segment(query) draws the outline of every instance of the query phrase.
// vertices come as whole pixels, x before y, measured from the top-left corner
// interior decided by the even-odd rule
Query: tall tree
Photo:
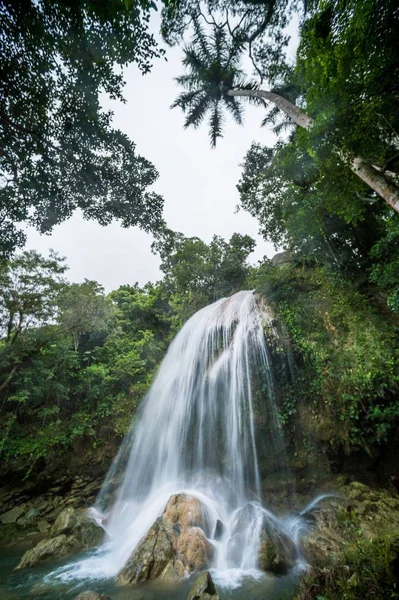
[[[264,106],[269,102],[287,115],[291,122],[306,130],[312,130],[316,121],[314,117],[308,114],[293,102],[277,91],[260,89],[257,83],[244,81],[244,72],[240,67],[244,48],[251,48],[252,39],[244,32],[231,30],[228,21],[220,24],[213,22],[211,35],[207,35],[197,19],[193,41],[185,48],[183,64],[188,72],[176,80],[188,91],[182,92],[172,106],[181,108],[187,115],[185,126],[197,127],[209,113],[209,121],[211,144],[215,146],[217,138],[222,136],[223,116],[222,105],[230,111],[237,123],[242,124],[242,108],[234,100],[239,97],[248,99]],[[399,188],[395,180],[389,177],[382,169],[378,169],[363,157],[351,155],[346,148],[337,148],[336,151],[343,162],[375,192],[385,200],[395,211],[399,212]]]
[[[135,145],[127,136],[112,127],[112,113],[101,108],[100,94],[105,93],[112,99],[123,100],[122,91],[124,83],[121,68],[134,61],[144,74],[150,70],[152,60],[162,54],[149,30],[149,18],[155,4],[148,0],[114,0],[110,2],[91,0],[66,1],[6,0],[0,4],[0,240],[0,251],[6,253],[23,244],[25,234],[14,225],[25,220],[34,225],[42,232],[48,232],[56,224],[66,219],[79,207],[86,219],[95,219],[104,226],[114,218],[121,220],[122,226],[138,225],[146,230],[155,230],[160,225],[163,199],[149,189],[157,177],[157,172],[151,163],[136,153]]]
[[[58,312],[57,321],[63,330],[72,335],[75,351],[77,351],[82,336],[89,334],[106,332],[108,328],[113,312],[111,303],[109,299],[105,297],[103,287],[95,281],[85,280],[82,284],[75,283],[65,286],[61,292],[58,299]]]
[[[26,251],[8,261],[3,261],[0,266],[0,331],[7,344],[14,344],[23,331],[33,327],[41,327],[53,321],[55,316],[60,292],[65,283],[63,276],[67,268],[63,258],[52,252],[48,259],[33,251]]]
[[[246,287],[246,282],[250,269],[248,258],[255,246],[255,242],[249,235],[233,234],[229,241],[215,235],[209,244],[196,237],[187,238],[182,234],[165,229],[157,236],[152,249],[161,256],[161,269],[164,274],[164,278],[160,285],[165,288],[171,304],[177,317],[175,325],[180,327],[185,320],[202,307],[220,298],[228,296]]]

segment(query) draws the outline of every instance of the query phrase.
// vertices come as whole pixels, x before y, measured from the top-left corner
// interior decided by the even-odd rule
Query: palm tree
[[[243,46],[236,39],[229,46],[226,33],[222,28],[216,27],[209,38],[205,34],[196,22],[196,32],[192,43],[184,49],[183,65],[189,71],[175,80],[187,90],[179,95],[172,107],[180,107],[187,115],[184,126],[197,128],[209,113],[210,146],[215,147],[217,138],[222,137],[223,118],[223,108],[227,109],[238,124],[242,124],[243,107],[234,97],[226,92],[234,87],[249,87],[244,82],[240,64]]]
[[[222,137],[224,118],[223,108],[227,109],[238,124],[242,124],[243,107],[236,98],[245,98],[259,104],[272,103],[300,127],[311,130],[315,122],[313,118],[293,103],[276,92],[260,89],[252,82],[245,81],[243,72],[240,66],[243,52],[247,41],[244,36],[229,36],[223,27],[214,25],[212,35],[206,35],[197,21],[195,25],[195,33],[192,41],[184,50],[183,64],[187,72],[175,80],[185,89],[173,103],[172,108],[179,106],[186,115],[185,128],[192,126],[197,128],[209,113],[209,126],[211,146],[215,147],[217,138]],[[379,170],[360,157],[355,157],[348,163],[351,170],[388,203],[395,211],[399,212],[399,188]],[[348,162],[343,153],[337,149],[337,153],[344,162]]]

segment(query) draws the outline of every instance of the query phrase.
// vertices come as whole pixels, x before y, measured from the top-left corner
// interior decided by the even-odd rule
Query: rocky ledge
[[[104,530],[96,524],[85,509],[77,510],[72,507],[68,507],[61,512],[57,518],[51,530],[51,537],[40,541],[35,547],[25,552],[15,570],[19,570],[29,567],[33,567],[49,559],[56,560],[74,552],[85,550],[100,544],[104,536]]]
[[[46,485],[41,483],[40,489],[32,483],[10,489],[6,488],[0,489],[0,542],[8,544],[34,534],[48,535],[59,514],[67,508],[81,509],[90,506],[94,501],[101,485],[100,479],[94,481],[87,477],[79,477],[71,478],[66,475]]]

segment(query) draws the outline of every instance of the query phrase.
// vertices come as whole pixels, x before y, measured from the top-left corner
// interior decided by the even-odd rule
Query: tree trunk
[[[375,168],[360,157],[355,157],[349,165],[352,171],[389,204],[395,211],[399,212],[399,188],[380,171]],[[288,116],[299,126],[306,129],[311,129],[315,122],[313,118],[308,115],[293,103],[276,93],[264,90],[229,90],[226,94],[230,96],[262,98],[273,103]],[[342,152],[338,151],[338,154],[343,162],[348,162]]]

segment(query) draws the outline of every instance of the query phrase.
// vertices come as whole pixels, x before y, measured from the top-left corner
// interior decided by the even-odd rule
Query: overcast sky
[[[177,48],[167,48],[167,61],[160,59],[156,61],[150,74],[143,77],[134,65],[126,70],[125,104],[105,99],[104,106],[114,111],[114,125],[126,133],[136,144],[137,152],[152,162],[161,175],[153,188],[165,198],[164,217],[169,227],[188,236],[197,236],[209,242],[215,233],[227,239],[235,232],[250,235],[256,239],[257,247],[251,258],[252,262],[275,253],[273,246],[267,243],[257,234],[258,228],[256,221],[245,212],[235,210],[239,199],[236,188],[241,172],[240,165],[253,140],[270,146],[276,139],[268,128],[259,128],[264,113],[261,108],[247,106],[245,114],[244,126],[240,127],[231,121],[226,121],[225,136],[214,150],[210,149],[206,125],[196,130],[183,130],[184,117],[179,109],[169,109],[180,90],[173,79],[182,73],[181,61],[182,51]],[[33,230],[29,229],[27,247],[46,254],[50,247],[67,258],[70,280],[78,282],[86,278],[96,280],[108,290],[114,289],[123,284],[146,283],[160,278],[158,257],[152,254],[150,248],[152,237],[137,228],[124,229],[116,222],[104,228],[93,221],[86,221],[77,213],[70,220],[56,227],[50,236],[42,236]]]

